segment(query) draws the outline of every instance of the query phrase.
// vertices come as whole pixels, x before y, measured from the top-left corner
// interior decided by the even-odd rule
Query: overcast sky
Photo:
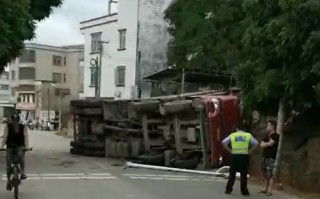
[[[79,23],[85,20],[106,15],[108,11],[108,5],[107,0],[64,0],[62,7],[55,9],[53,14],[48,18],[42,21],[37,24],[36,37],[32,42],[35,42],[43,44],[62,46],[63,45],[67,45],[80,44],[84,42],[84,38],[80,33],[79,27],[80,27]]]

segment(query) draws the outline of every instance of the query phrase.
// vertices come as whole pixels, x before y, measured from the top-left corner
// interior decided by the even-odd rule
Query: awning
[[[200,70],[193,70],[187,69],[189,70],[185,70],[185,82],[187,83],[208,84],[213,84],[217,83],[228,84],[235,85],[235,80],[231,72],[219,72]],[[168,81],[181,82],[182,78],[182,69],[168,68],[163,70],[145,77],[144,78],[145,80],[154,81]]]
[[[16,104],[16,109],[21,110],[27,110],[32,111],[30,110],[35,110],[36,107],[34,103],[27,103],[21,102]]]

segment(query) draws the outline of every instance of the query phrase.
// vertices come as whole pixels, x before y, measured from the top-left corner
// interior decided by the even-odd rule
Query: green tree
[[[247,110],[259,109],[268,114],[274,114],[278,111],[278,131],[280,135],[280,141],[277,159],[277,166],[279,162],[283,136],[282,131],[285,118],[285,106],[290,103],[298,105],[307,102],[315,102],[320,89],[320,1],[316,0],[208,0],[196,1],[192,0],[176,0],[169,8],[165,14],[171,25],[169,31],[173,38],[169,43],[168,56],[170,64],[175,64],[179,67],[192,67],[235,70],[237,81],[242,90],[242,99]],[[191,54],[195,54],[190,62],[186,56]],[[204,17],[204,13],[210,13],[210,20]]]
[[[24,41],[32,39],[34,37],[35,27],[36,22],[41,20],[49,16],[54,8],[59,6],[62,4],[62,0],[0,0],[0,66],[0,72],[2,72],[5,66],[13,59],[19,56],[21,51],[24,47]]]
[[[269,108],[276,107],[274,102],[279,102],[278,121],[279,125],[280,141],[282,144],[282,130],[284,122],[284,109],[287,102],[293,102],[293,104],[299,104],[307,102],[314,102],[316,95],[316,89],[319,88],[320,70],[320,57],[319,53],[320,45],[320,1],[314,0],[243,0],[243,9],[250,23],[243,35],[242,41],[246,50],[254,53],[248,54],[245,62],[239,64],[237,68],[237,74],[240,86],[243,90],[245,103],[250,106],[258,108],[262,105]],[[279,163],[280,153],[277,157],[277,163]],[[281,151],[281,144],[279,146],[279,152]]]
[[[231,66],[236,65],[242,57],[240,53],[242,47],[240,41],[245,27],[244,14],[241,7],[241,1],[209,0],[177,0],[169,6],[165,13],[165,17],[170,23],[169,32],[173,38],[169,43],[168,54],[169,64],[178,67],[209,69],[209,70],[222,71],[229,70]]]

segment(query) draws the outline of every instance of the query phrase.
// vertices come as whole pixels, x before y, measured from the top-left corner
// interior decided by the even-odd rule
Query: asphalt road
[[[187,199],[208,199],[217,198],[221,199],[234,198],[242,198],[239,189],[239,183],[236,184],[234,194],[225,196],[224,191],[226,181],[222,179],[196,175],[149,170],[128,168],[112,166],[112,161],[102,158],[93,158],[73,156],[69,154],[69,140],[63,137],[57,136],[50,132],[45,132],[35,131],[30,134],[30,141],[35,150],[27,154],[27,171],[29,175],[29,179],[23,182],[20,193],[21,199],[59,199],[63,198],[68,199],[103,199],[107,198],[114,199],[125,199],[129,198],[146,199],[176,199],[180,198]],[[5,169],[4,154],[0,154],[0,170],[3,174],[0,178],[0,199],[9,199],[13,198],[12,192],[5,191]],[[250,185],[251,197],[257,199],[266,197],[258,193],[258,187]],[[292,199],[296,198],[279,192],[274,194],[271,198],[282,199],[290,198]]]

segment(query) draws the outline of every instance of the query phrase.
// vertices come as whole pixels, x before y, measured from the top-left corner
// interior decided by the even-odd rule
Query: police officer
[[[232,192],[236,177],[236,173],[240,171],[241,177],[241,191],[243,196],[249,196],[250,194],[247,187],[247,178],[249,166],[249,155],[253,153],[257,149],[259,145],[258,141],[249,133],[244,131],[245,127],[245,124],[240,124],[238,127],[237,132],[232,133],[226,138],[222,142],[222,144],[227,151],[231,153],[231,158],[229,174],[229,179],[226,188],[225,194],[231,194]]]

